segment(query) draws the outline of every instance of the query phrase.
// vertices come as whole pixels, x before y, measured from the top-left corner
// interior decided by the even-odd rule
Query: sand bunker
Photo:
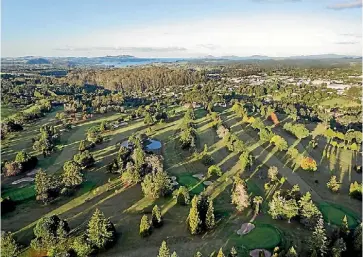
[[[271,253],[268,251],[264,249],[254,249],[256,250],[252,250],[250,253],[250,256],[255,257],[259,257],[260,250],[261,251],[265,252],[264,253],[264,256],[267,257],[271,257]]]
[[[239,235],[243,235],[247,234],[255,228],[255,225],[251,223],[244,223],[238,231],[237,229],[237,234]]]
[[[172,186],[176,186],[180,184],[179,183],[175,181],[171,183]]]
[[[195,178],[201,179],[200,180],[204,178],[204,175],[199,173],[200,174],[197,174],[191,175]]]
[[[210,185],[214,183],[210,181],[204,181],[203,184],[207,186],[209,186]]]
[[[176,176],[171,176],[171,180],[174,181],[176,181],[177,177],[176,179]]]
[[[26,175],[29,176],[35,175],[38,171],[39,170],[32,170],[32,171],[27,173]]]
[[[17,180],[11,183],[14,185],[24,182],[31,182],[35,180],[34,178],[24,178]]]

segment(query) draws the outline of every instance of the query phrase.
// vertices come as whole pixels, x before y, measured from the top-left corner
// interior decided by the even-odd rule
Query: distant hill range
[[[142,58],[129,55],[106,56],[94,57],[52,57],[32,56],[0,58],[2,64],[17,62],[33,65],[38,65],[49,64],[71,66],[106,66],[123,67],[129,65],[149,64],[156,63],[194,62],[216,62],[239,61],[260,61],[269,60],[273,61],[286,60],[326,60],[333,59],[338,60],[351,59],[358,60],[363,58],[360,56],[355,56],[331,54],[324,54],[320,55],[306,55],[282,57],[273,57],[262,55],[255,55],[242,57],[233,55],[216,57],[216,56],[209,55],[197,58]]]
[[[263,55],[259,55],[245,56],[244,57],[232,55],[230,56],[225,56],[217,57],[210,55],[204,57],[198,58],[196,59],[217,60],[285,60],[292,59],[290,60],[307,59],[313,60],[315,59],[319,60],[324,59],[360,59],[363,57],[359,56],[340,55],[336,54],[322,54],[320,55],[302,55],[298,56],[276,57],[272,57]]]
[[[48,59],[42,58],[33,58],[35,59],[31,59],[26,62],[28,64],[38,64],[36,65],[45,64],[51,64],[51,63]]]

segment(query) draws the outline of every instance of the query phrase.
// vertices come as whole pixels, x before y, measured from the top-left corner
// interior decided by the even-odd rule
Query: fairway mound
[[[193,177],[196,178],[200,179],[200,180],[204,178],[204,175],[199,173],[200,174],[194,174]]]
[[[207,186],[211,185],[214,183],[210,181],[204,181],[203,184]]]
[[[251,223],[244,223],[238,231],[237,229],[237,234],[239,235],[243,235],[247,234],[255,228],[255,225]]]
[[[24,182],[31,182],[35,180],[34,178],[24,178],[17,180],[11,183],[14,185]]]
[[[255,257],[259,257],[259,253],[262,251],[264,252],[264,256],[267,257],[271,257],[271,253],[268,251],[264,249],[254,249],[256,250],[252,250],[250,253],[250,256]]]

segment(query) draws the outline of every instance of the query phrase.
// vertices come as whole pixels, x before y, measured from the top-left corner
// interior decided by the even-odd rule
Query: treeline
[[[146,67],[141,68],[137,68],[98,70],[78,70],[68,73],[67,76],[59,79],[59,83],[67,83],[73,85],[93,84],[94,85],[102,86],[107,89],[128,92],[135,92],[156,91],[170,87],[180,85],[188,85],[204,81],[205,78],[202,72],[189,69],[182,69],[162,67]]]

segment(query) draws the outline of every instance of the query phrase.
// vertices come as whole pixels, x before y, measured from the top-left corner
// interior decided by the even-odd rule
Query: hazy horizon
[[[130,2],[120,1],[72,1],[52,2],[41,0],[34,2],[19,0],[2,0],[2,39],[1,49],[3,57],[44,56],[51,57],[93,57],[111,55],[131,55],[142,58],[195,58],[209,55],[218,56],[245,56],[262,55],[272,57],[282,57],[308,55],[334,54],[356,56],[361,56],[362,34],[361,30],[362,20],[362,2],[358,0],[323,0],[319,1],[307,0],[257,0],[235,1],[185,1],[176,4],[161,0],[151,2],[138,0]]]

